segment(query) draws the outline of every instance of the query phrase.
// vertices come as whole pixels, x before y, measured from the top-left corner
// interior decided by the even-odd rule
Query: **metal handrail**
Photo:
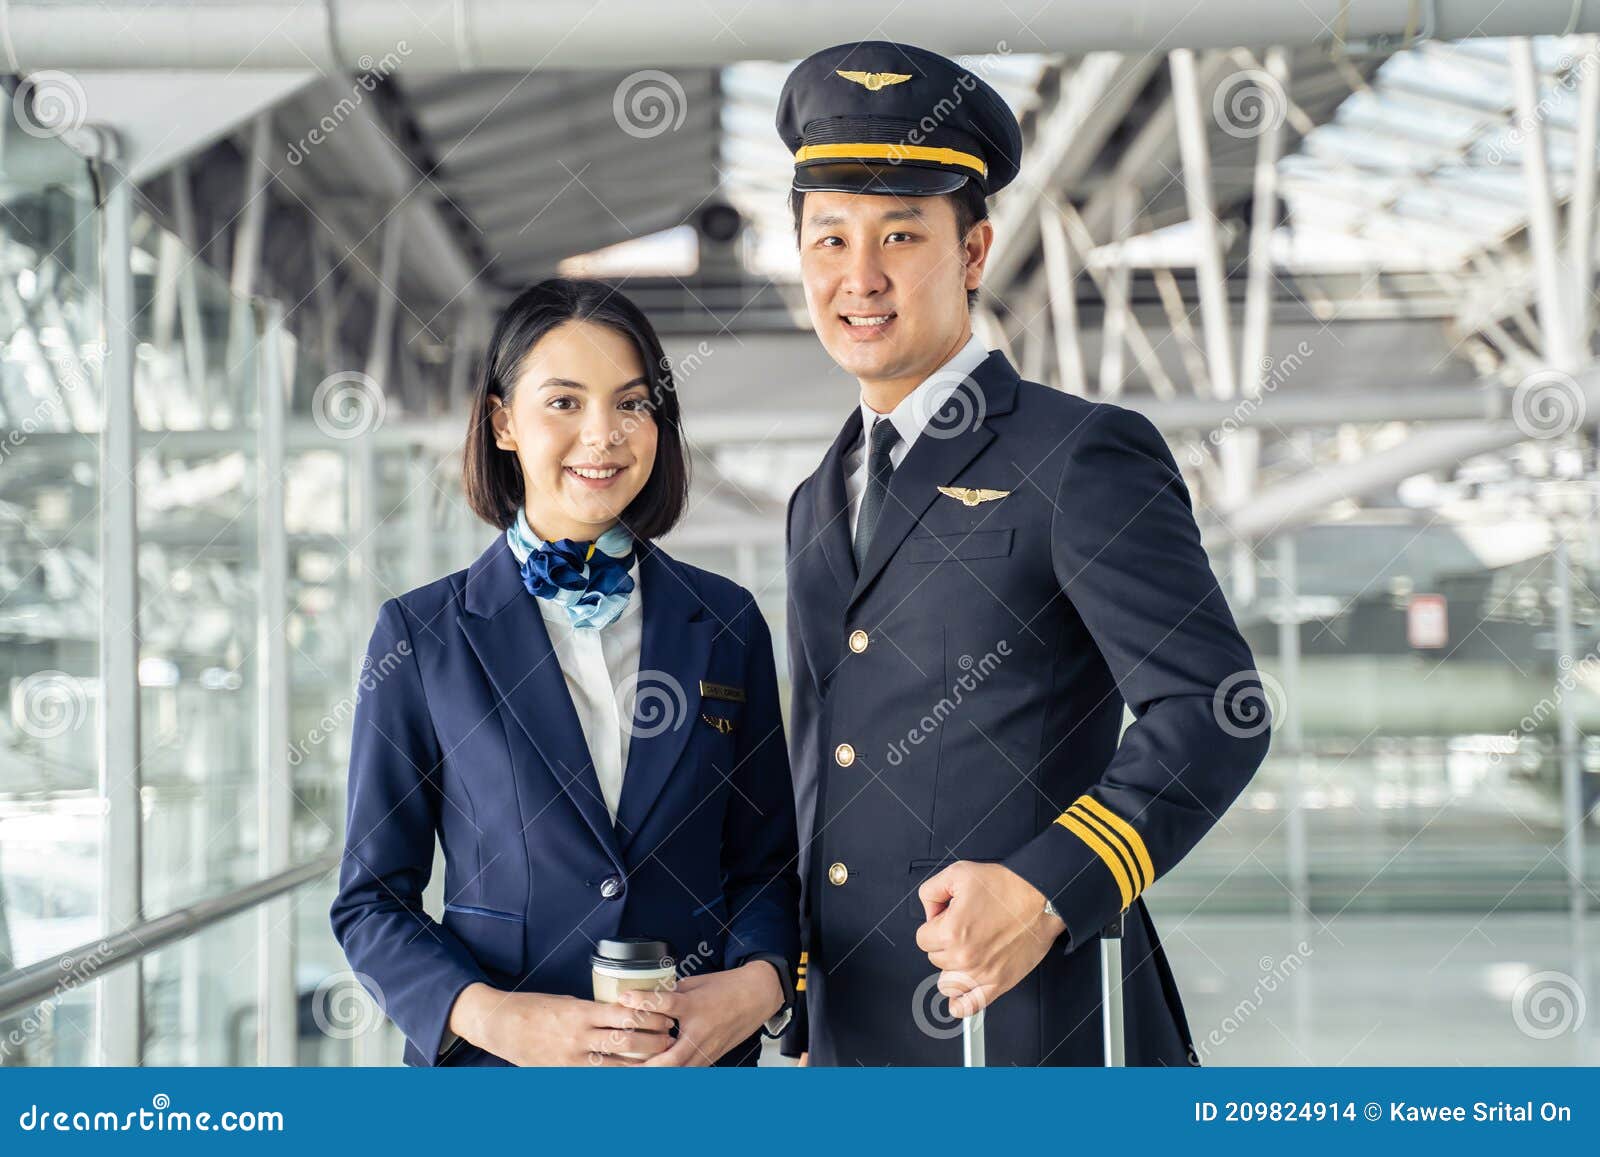
[[[337,868],[342,853],[333,852],[221,896],[209,898],[26,967],[0,974],[0,1018],[24,1009],[48,998],[90,982],[103,972],[132,961],[315,880]]]

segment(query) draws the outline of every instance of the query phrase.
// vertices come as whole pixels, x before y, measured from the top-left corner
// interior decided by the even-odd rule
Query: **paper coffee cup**
[[[651,992],[676,988],[676,967],[668,942],[646,938],[600,939],[591,958],[594,999],[602,1003],[617,1003],[621,992],[628,990]],[[639,1058],[650,1055],[618,1051],[617,1055]]]

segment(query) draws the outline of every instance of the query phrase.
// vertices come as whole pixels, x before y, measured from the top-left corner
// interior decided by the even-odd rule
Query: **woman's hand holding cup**
[[[678,1037],[671,1047],[643,1062],[650,1066],[708,1066],[755,1032],[783,1006],[783,988],[771,963],[760,959],[726,971],[680,978],[673,990],[621,992],[617,1002],[639,1015],[650,1013],[664,1014],[678,1022]]]
[[[458,1003],[459,1019],[452,1015],[452,1027],[460,1036],[517,1066],[631,1066],[667,1051],[676,1043],[667,1035],[673,1024],[669,1015],[566,996],[504,991],[476,983],[464,990]]]

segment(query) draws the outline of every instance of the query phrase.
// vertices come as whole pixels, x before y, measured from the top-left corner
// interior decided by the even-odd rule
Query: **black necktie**
[[[858,518],[854,542],[854,554],[858,570],[864,565],[870,543],[885,501],[893,472],[891,450],[901,439],[891,419],[881,417],[875,420],[871,431],[867,481]]]

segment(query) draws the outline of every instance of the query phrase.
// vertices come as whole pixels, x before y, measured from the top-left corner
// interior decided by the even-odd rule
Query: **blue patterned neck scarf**
[[[546,543],[533,533],[523,510],[519,509],[516,522],[506,530],[507,542],[520,565],[523,584],[532,595],[563,606],[574,628],[599,630],[621,617],[636,586],[630,572],[635,562],[634,539],[630,531],[619,524],[606,531],[594,542],[564,539]]]

